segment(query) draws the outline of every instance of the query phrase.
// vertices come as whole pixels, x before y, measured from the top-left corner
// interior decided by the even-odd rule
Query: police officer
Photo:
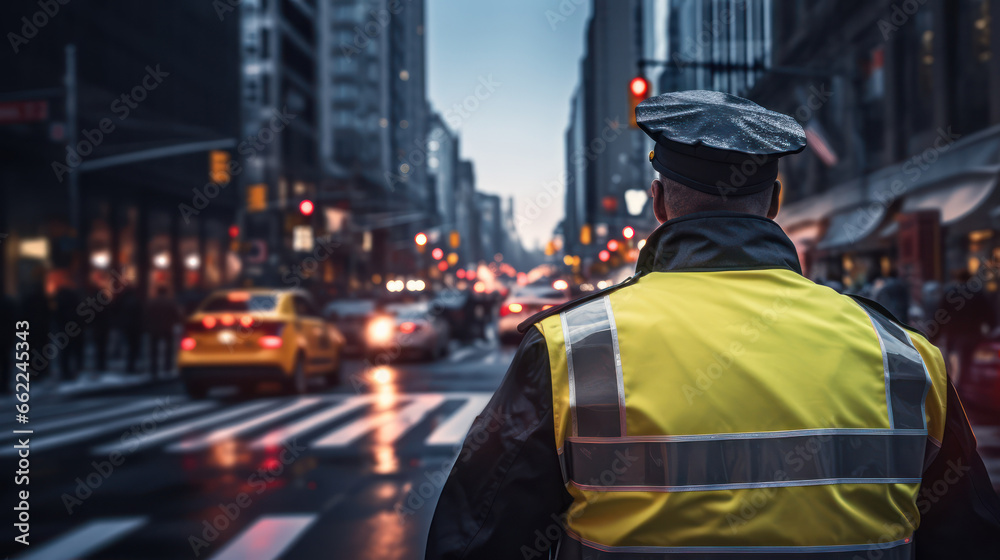
[[[520,327],[528,332],[498,390],[472,429],[440,497],[428,536],[427,559],[589,558],[602,560],[814,558],[818,559],[995,558],[1000,536],[1000,509],[955,390],[948,381],[940,352],[917,332],[900,323],[876,303],[836,293],[803,277],[793,244],[773,220],[779,207],[778,159],[804,149],[805,136],[797,121],[735,96],[711,91],[690,91],[655,96],[637,106],[637,123],[656,143],[649,160],[660,176],[651,185],[654,213],[662,225],[647,238],[633,277],[618,285],[536,315]]]

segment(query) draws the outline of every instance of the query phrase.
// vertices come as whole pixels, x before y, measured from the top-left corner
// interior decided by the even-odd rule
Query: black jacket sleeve
[[[945,430],[940,451],[924,473],[917,502],[921,517],[920,525],[914,536],[917,560],[958,559],[984,559],[1000,557],[1000,499],[994,490],[986,469],[976,449],[976,443],[969,422],[954,387],[949,380],[947,393]]]
[[[474,559],[479,560],[523,558],[522,546],[532,551],[531,557],[547,557],[548,546],[556,544],[545,535],[561,532],[559,516],[572,501],[564,486],[555,445],[552,411],[552,393],[549,360],[544,339],[535,327],[524,338],[503,381],[481,415],[475,420],[438,501],[428,537],[426,560]]]

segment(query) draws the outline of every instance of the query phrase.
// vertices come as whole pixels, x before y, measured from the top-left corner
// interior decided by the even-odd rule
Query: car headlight
[[[394,335],[395,329],[395,321],[389,317],[375,318],[369,325],[368,330],[368,336],[369,342],[376,343],[381,343],[390,341]]]

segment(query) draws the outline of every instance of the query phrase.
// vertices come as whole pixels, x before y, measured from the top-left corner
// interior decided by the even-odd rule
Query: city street
[[[421,559],[434,502],[467,431],[502,378],[515,350],[480,341],[464,347],[453,346],[450,356],[436,362],[402,363],[366,371],[358,360],[345,364],[344,377],[364,380],[359,394],[349,385],[333,389],[314,387],[306,396],[265,396],[244,400],[218,397],[192,402],[179,383],[122,394],[89,396],[61,400],[40,396],[31,409],[31,546],[15,558],[205,558],[235,560],[287,558]],[[11,486],[5,487],[6,503],[16,503]],[[2,452],[10,464],[13,447]],[[17,425],[5,421],[6,434]]]

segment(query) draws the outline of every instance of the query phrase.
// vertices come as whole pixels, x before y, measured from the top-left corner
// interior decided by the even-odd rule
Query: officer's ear
[[[653,209],[654,215],[659,223],[665,223],[669,218],[666,212],[665,190],[662,182],[658,179],[654,179],[651,184],[651,193],[653,200]]]
[[[780,199],[781,185],[779,181],[775,181],[772,189],[770,205],[767,213],[767,217],[773,220],[778,214],[780,206]]]

